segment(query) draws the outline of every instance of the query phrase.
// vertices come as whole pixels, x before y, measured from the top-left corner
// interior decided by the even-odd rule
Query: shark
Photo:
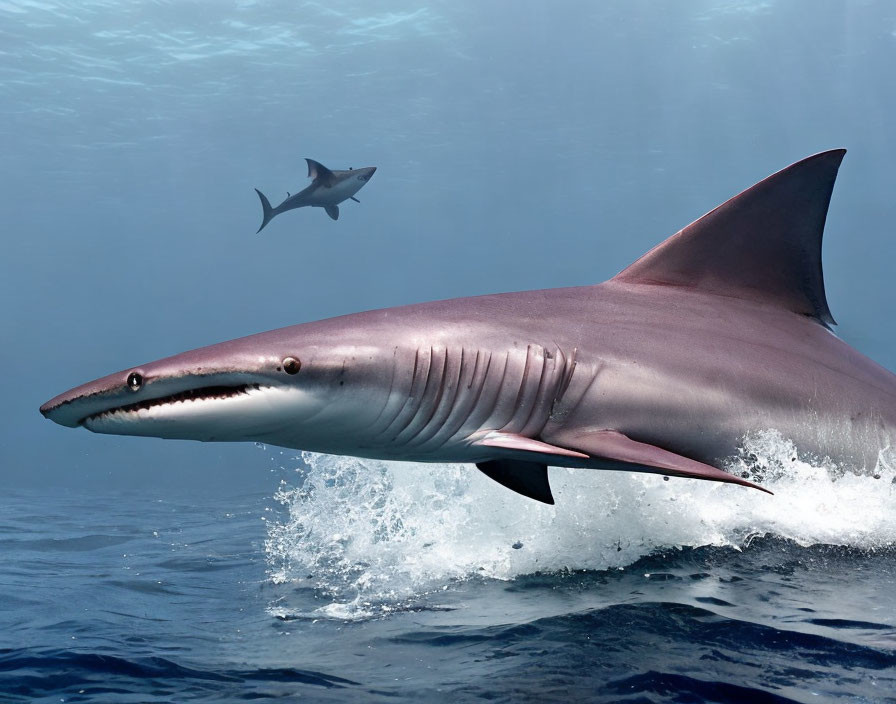
[[[260,199],[263,210],[263,220],[256,234],[261,232],[273,217],[287,211],[302,207],[322,207],[332,220],[339,220],[339,204],[349,199],[359,202],[354,196],[370,179],[376,171],[376,167],[367,167],[344,170],[331,170],[314,160],[306,158],[308,169],[308,177],[312,179],[311,185],[294,195],[290,195],[276,207],[272,207],[267,197],[259,189],[255,189]]]
[[[587,286],[478,296],[367,311],[288,327],[204,347],[111,374],[69,390],[41,406],[40,413],[59,424],[100,433],[214,441],[252,441],[322,453],[414,462],[468,463],[512,491],[549,505],[554,502],[548,466],[651,473],[768,489],[726,469],[749,434],[774,429],[793,442],[804,457],[830,458],[857,473],[872,472],[879,454],[896,436],[896,377],[837,337],[825,294],[821,258],[822,235],[834,183],[845,149],[813,155],[770,176],[683,228],[606,282]]]

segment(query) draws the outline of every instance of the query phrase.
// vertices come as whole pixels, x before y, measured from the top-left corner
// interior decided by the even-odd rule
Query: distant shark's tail
[[[261,201],[261,204],[263,208],[263,220],[256,234],[260,232],[269,222],[274,216],[276,214],[269,201],[264,194],[257,189],[255,189]]]

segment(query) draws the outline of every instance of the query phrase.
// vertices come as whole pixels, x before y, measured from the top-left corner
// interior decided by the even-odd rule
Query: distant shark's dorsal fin
[[[755,300],[815,318],[824,325],[835,324],[826,301],[821,260],[822,235],[834,181],[846,150],[838,149],[811,156],[772,175],[721,205],[654,248],[616,276],[613,281],[694,288],[725,296]]]
[[[333,172],[322,164],[312,159],[306,158],[306,161],[308,165],[308,177],[314,180],[320,179],[326,182],[330,182],[333,176]]]

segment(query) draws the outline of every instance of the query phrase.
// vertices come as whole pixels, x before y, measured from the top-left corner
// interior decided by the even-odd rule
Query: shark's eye
[[[128,375],[127,379],[127,383],[128,387],[131,391],[138,391],[143,384],[144,379],[142,375],[137,372],[133,372]]]
[[[291,375],[297,374],[301,367],[301,362],[297,358],[291,357],[285,357],[282,362],[282,366],[285,372]]]

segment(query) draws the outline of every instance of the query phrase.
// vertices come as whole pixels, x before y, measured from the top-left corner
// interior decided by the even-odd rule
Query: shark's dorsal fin
[[[333,175],[332,171],[318,162],[312,159],[306,158],[306,162],[308,163],[308,177],[312,179],[312,180],[321,179],[328,182],[332,179]]]
[[[811,156],[772,175],[719,206],[654,248],[616,276],[613,281],[694,288],[725,296],[759,301],[814,318],[825,325],[835,324],[826,300],[821,260],[822,234],[834,181],[845,150],[837,149]]]

